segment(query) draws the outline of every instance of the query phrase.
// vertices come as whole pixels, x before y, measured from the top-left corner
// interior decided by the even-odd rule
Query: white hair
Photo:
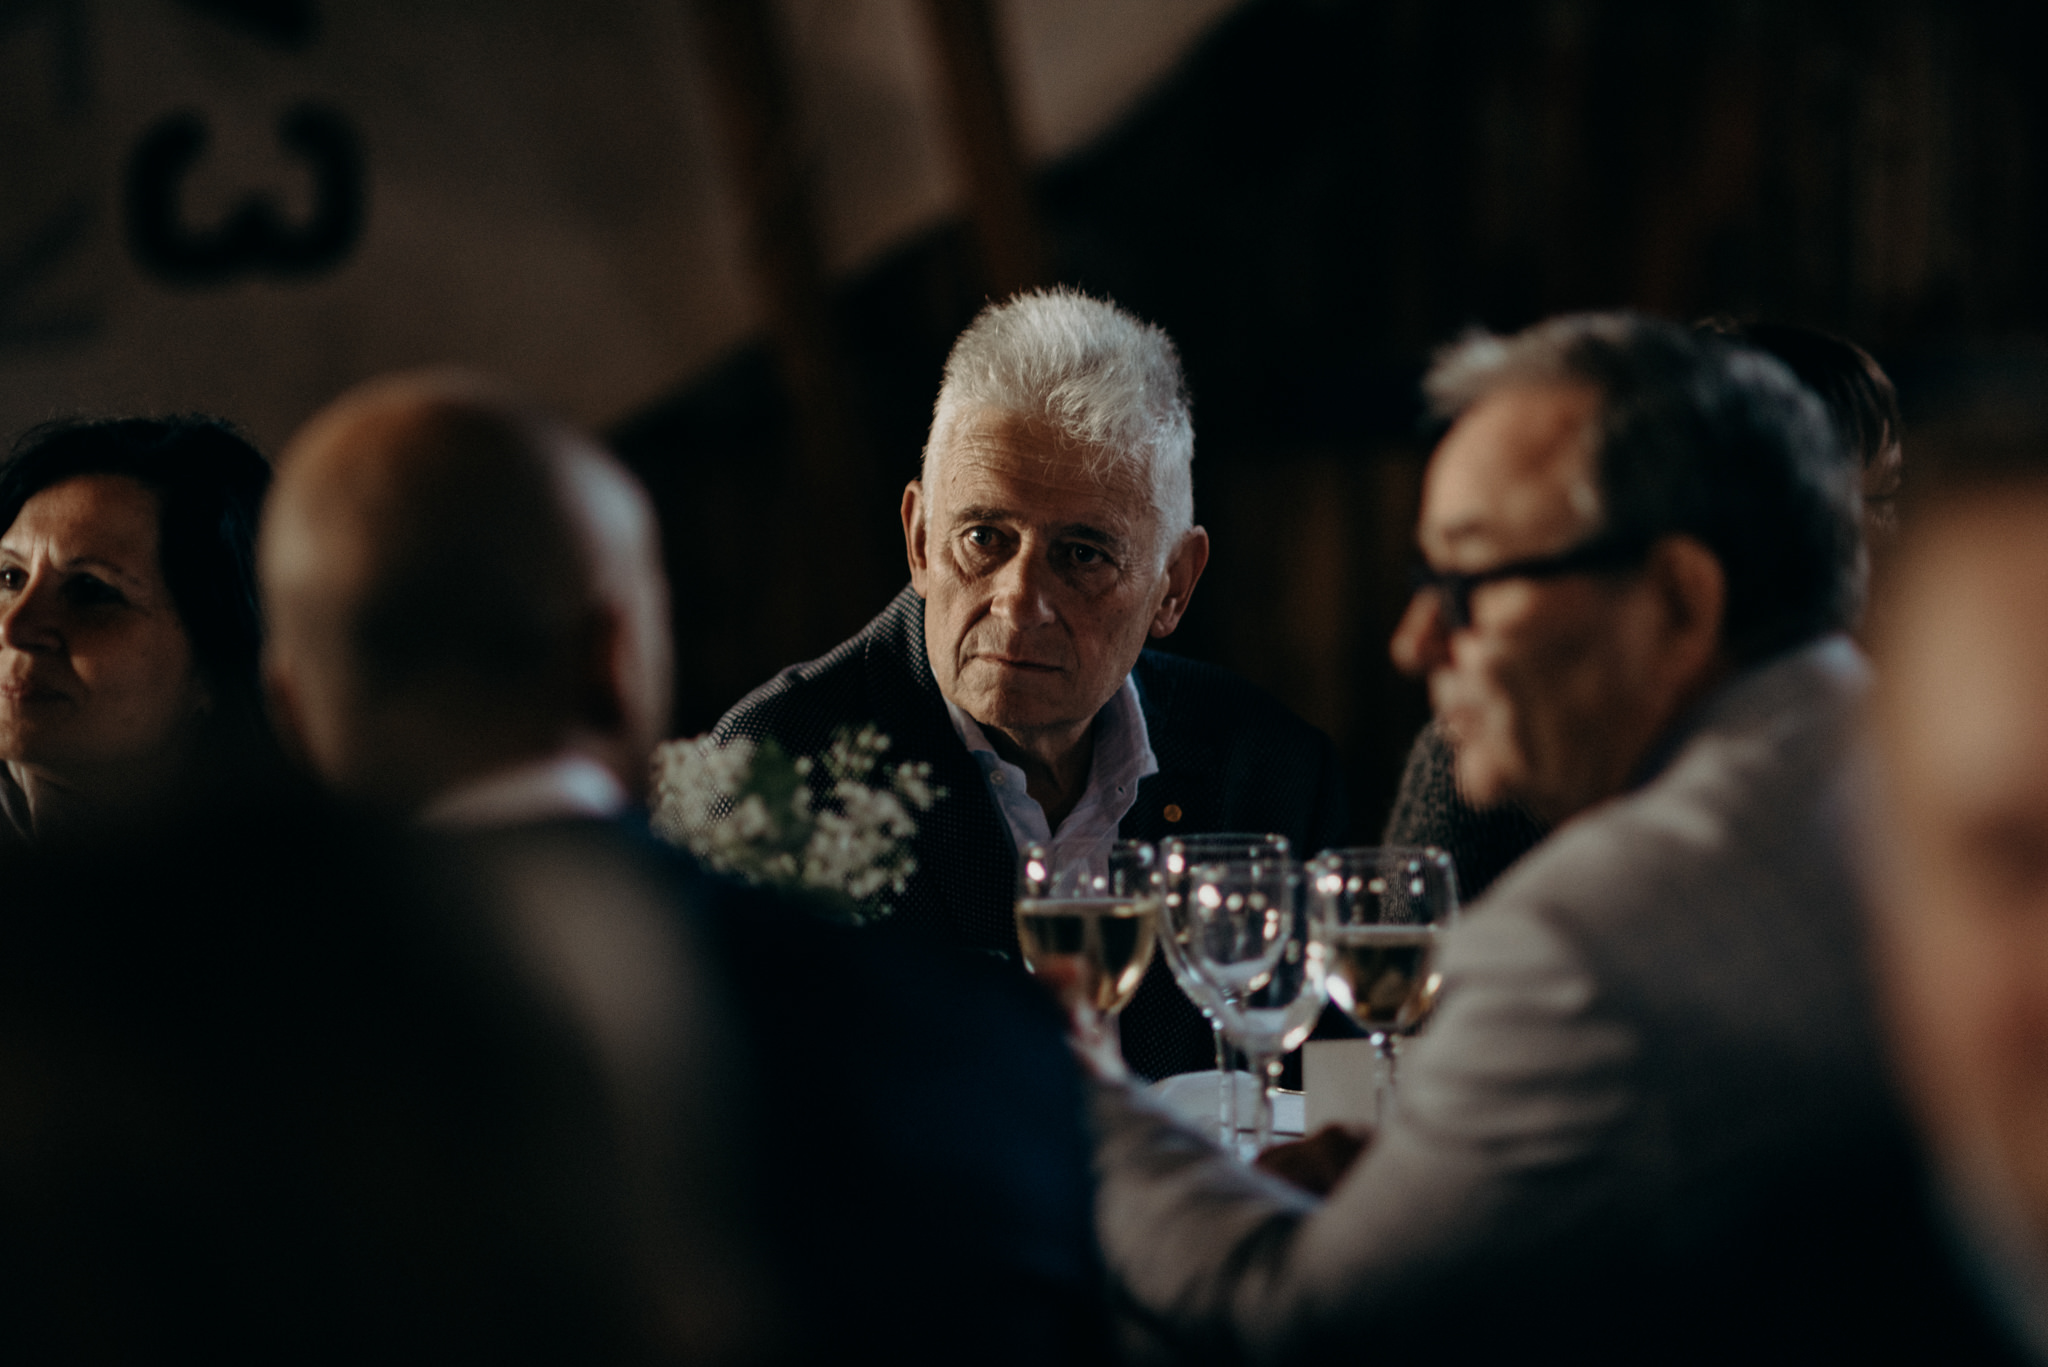
[[[1101,455],[1092,475],[1120,465],[1147,480],[1160,527],[1159,554],[1162,562],[1193,524],[1192,464],[1194,439],[1189,396],[1176,347],[1161,328],[1141,321],[1114,305],[1066,287],[1024,293],[985,308],[956,341],[947,361],[923,459],[923,478],[929,486],[941,448],[960,419],[985,412],[1010,414],[1045,425],[1062,441]]]

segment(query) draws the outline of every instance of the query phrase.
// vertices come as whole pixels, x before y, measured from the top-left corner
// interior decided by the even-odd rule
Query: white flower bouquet
[[[714,743],[708,735],[661,745],[654,754],[655,833],[687,849],[711,866],[757,884],[803,888],[835,908],[843,918],[861,924],[890,914],[887,896],[902,894],[917,865],[909,847],[917,829],[914,813],[927,812],[945,793],[931,783],[928,763],[881,764],[891,740],[872,725],[839,729],[823,754],[791,757],[775,740]]]

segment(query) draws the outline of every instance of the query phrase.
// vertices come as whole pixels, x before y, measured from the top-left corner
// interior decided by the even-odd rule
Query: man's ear
[[[1698,538],[1681,534],[1664,537],[1653,547],[1645,568],[1664,615],[1672,672],[1685,681],[1688,692],[1707,683],[1726,665],[1723,645],[1727,595],[1726,574],[1717,556]]]
[[[581,632],[577,663],[577,711],[583,724],[599,734],[610,734],[623,728],[633,710],[633,662],[630,649],[630,634],[618,608],[604,603],[590,610]]]
[[[906,485],[902,499],[901,514],[913,589],[922,597],[926,594],[927,550],[924,498],[921,481],[913,480]]]
[[[1174,631],[1185,612],[1195,587],[1205,569],[1210,550],[1208,534],[1203,527],[1195,526],[1183,535],[1179,544],[1169,558],[1165,572],[1165,593],[1150,625],[1149,634],[1155,638],[1163,638]]]

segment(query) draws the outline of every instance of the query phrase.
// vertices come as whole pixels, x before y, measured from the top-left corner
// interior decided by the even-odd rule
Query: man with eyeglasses
[[[1867,671],[1846,635],[1862,593],[1855,492],[1820,403],[1770,356],[1633,315],[1583,315],[1459,344],[1437,360],[1426,390],[1450,426],[1427,471],[1419,526],[1420,586],[1391,644],[1396,663],[1426,678],[1465,788],[1479,803],[1514,798],[1557,828],[1444,935],[1435,1020],[1402,1056],[1395,1101],[1369,1146],[1322,1201],[1241,1168],[1107,1082],[1098,1091],[1101,1238],[1120,1288],[1181,1351],[1263,1361],[1316,1361],[1337,1353],[1429,1361],[1829,1359],[1913,1343],[1926,1303],[1904,1191],[1912,1171],[1876,1044],[1841,810],[1851,724]]]
[[[1861,481],[1863,534],[1873,549],[1891,539],[1903,466],[1900,409],[1891,380],[1867,351],[1842,338],[1804,326],[1714,318],[1694,325],[1694,329],[1770,353],[1826,404],[1842,449]],[[1456,857],[1462,893],[1474,898],[1548,833],[1548,826],[1514,801],[1476,807],[1457,786],[1451,745],[1440,724],[1432,722],[1419,733],[1410,751],[1395,803],[1387,818],[1384,844],[1441,846]],[[1541,566],[1496,566],[1479,579],[1462,576],[1465,587],[1531,570],[1551,573],[1603,567],[1583,560],[1545,558]],[[1627,538],[1585,548],[1593,558],[1634,555],[1638,545]],[[1418,562],[1418,587],[1437,578],[1426,562]]]

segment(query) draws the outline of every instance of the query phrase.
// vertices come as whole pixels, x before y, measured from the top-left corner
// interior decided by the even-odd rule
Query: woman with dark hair
[[[85,815],[130,813],[184,780],[196,765],[246,755],[265,741],[258,667],[262,635],[253,564],[254,535],[271,468],[261,455],[224,420],[194,417],[56,422],[25,433],[0,469],[0,827],[26,839],[46,835]]]

